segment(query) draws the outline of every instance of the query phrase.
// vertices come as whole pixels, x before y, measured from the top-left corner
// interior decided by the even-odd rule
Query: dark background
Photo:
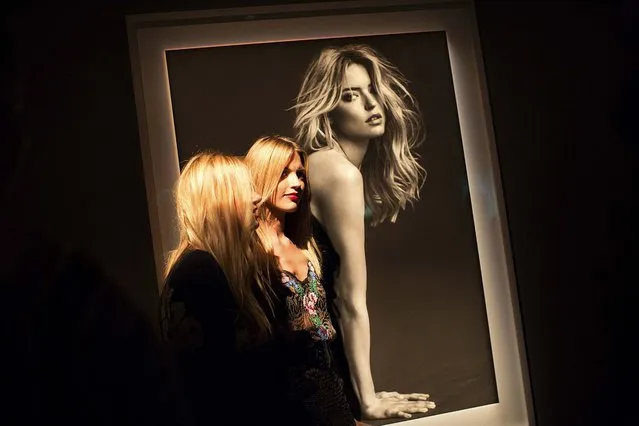
[[[621,352],[631,348],[626,331],[625,289],[637,279],[627,278],[636,245],[630,222],[636,134],[630,107],[638,92],[630,58],[637,8],[631,1],[585,2],[478,1],[477,14],[505,194],[538,426],[631,423],[632,390],[621,389],[621,372],[628,378],[635,370],[619,365]],[[82,5],[26,1],[17,6],[6,6],[3,15],[2,117],[2,184],[3,266],[9,265],[33,232],[41,233],[65,246],[79,248],[97,259],[149,315],[155,312],[156,286],[125,21],[126,14],[176,10],[175,2],[135,0]],[[194,1],[179,3],[182,10],[255,5],[257,1],[212,2]]]
[[[254,140],[268,132],[292,136],[295,113],[291,109],[308,65],[323,47],[359,43],[369,44],[388,58],[410,80],[409,89],[419,103],[427,131],[427,139],[417,150],[429,175],[421,193],[421,200],[401,214],[396,224],[386,223],[366,230],[366,247],[368,278],[368,302],[371,325],[371,366],[377,390],[429,393],[438,406],[429,416],[498,402],[476,239],[445,32],[436,32],[205,48],[171,51],[166,54],[179,160],[183,164],[198,150],[209,148],[238,155],[245,154]]]

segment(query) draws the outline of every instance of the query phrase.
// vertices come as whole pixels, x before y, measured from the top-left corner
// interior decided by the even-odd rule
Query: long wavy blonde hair
[[[253,186],[249,170],[241,158],[212,152],[202,152],[193,156],[184,167],[178,180],[175,193],[179,234],[179,243],[177,248],[169,253],[165,271],[166,279],[182,255],[191,250],[202,250],[211,254],[218,262],[228,281],[231,292],[239,307],[240,316],[250,328],[254,328],[260,337],[265,337],[271,333],[271,324],[257,296],[260,292],[272,310],[270,286],[267,279],[263,273],[266,257],[255,235],[255,220],[252,213],[254,195]]]
[[[385,111],[386,125],[385,134],[369,145],[360,169],[363,174],[365,203],[372,211],[372,226],[389,219],[393,223],[406,204],[417,200],[427,172],[419,163],[419,156],[414,149],[423,141],[425,133],[417,102],[407,89],[407,79],[387,59],[367,45],[347,45],[339,48],[333,47],[325,48],[308,66],[294,106],[296,117],[294,124],[298,140],[309,153],[326,147],[334,148],[338,142],[328,116],[337,106],[342,95],[344,75],[348,66],[352,64],[362,65],[368,72],[373,86]]]
[[[299,154],[303,165],[307,166],[306,155],[300,146],[290,138],[277,135],[260,137],[251,147],[245,156],[245,160],[249,167],[256,190],[264,200],[276,201],[274,199],[283,171],[293,158],[295,153]],[[311,192],[307,181],[296,212],[286,214],[284,226],[284,233],[305,255],[311,262],[317,274],[321,274],[321,255],[312,233],[310,204],[311,198]],[[259,206],[258,234],[265,250],[271,254],[273,249],[265,231],[266,227],[273,217],[265,202]]]

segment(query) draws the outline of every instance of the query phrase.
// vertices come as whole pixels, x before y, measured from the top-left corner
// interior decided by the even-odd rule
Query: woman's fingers
[[[427,413],[431,409],[435,408],[435,403],[431,401],[417,400],[416,397],[423,397],[427,394],[401,394],[397,392],[378,392],[376,395],[378,399],[375,407],[365,413],[365,418],[370,419],[397,418],[410,418],[415,414]]]
[[[381,391],[376,393],[377,398],[392,399],[401,399],[401,394],[397,393],[399,392],[393,392]]]
[[[397,411],[394,416],[390,416],[392,417],[396,417],[411,418],[412,416],[412,415],[403,411]]]
[[[427,401],[430,396],[429,394],[419,393],[414,393],[402,394],[394,391],[390,392],[384,391],[376,392],[376,396],[379,398],[396,400],[403,401]]]
[[[419,393],[410,393],[408,394],[404,394],[405,397],[410,400],[420,400],[424,401],[429,399],[428,398],[431,396],[429,394]]]

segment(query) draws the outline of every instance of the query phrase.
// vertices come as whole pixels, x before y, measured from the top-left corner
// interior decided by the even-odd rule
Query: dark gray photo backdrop
[[[372,343],[371,364],[377,390],[430,393],[437,406],[428,416],[498,402],[476,241],[446,39],[444,32],[424,33],[247,45],[184,50],[166,52],[179,159],[181,164],[197,151],[210,148],[226,153],[243,155],[257,137],[272,133],[293,136],[294,111],[290,110],[309,62],[324,46],[365,42],[387,57],[410,80],[409,89],[419,103],[428,135],[419,150],[428,176],[417,203],[400,214],[395,224],[384,223],[374,228],[367,227],[366,248],[368,275],[368,296]]]

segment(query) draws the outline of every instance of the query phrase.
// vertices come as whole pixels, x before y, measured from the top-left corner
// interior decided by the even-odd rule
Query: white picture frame
[[[457,105],[481,270],[498,396],[497,403],[405,421],[405,425],[444,426],[484,425],[489,426],[533,426],[534,419],[514,274],[488,95],[485,80],[480,46],[472,1],[423,1],[356,1],[135,15],[127,16],[133,79],[158,285],[162,282],[163,266],[166,255],[177,243],[172,192],[180,170],[166,58],[166,52],[170,50],[374,35],[437,31],[445,31]]]

